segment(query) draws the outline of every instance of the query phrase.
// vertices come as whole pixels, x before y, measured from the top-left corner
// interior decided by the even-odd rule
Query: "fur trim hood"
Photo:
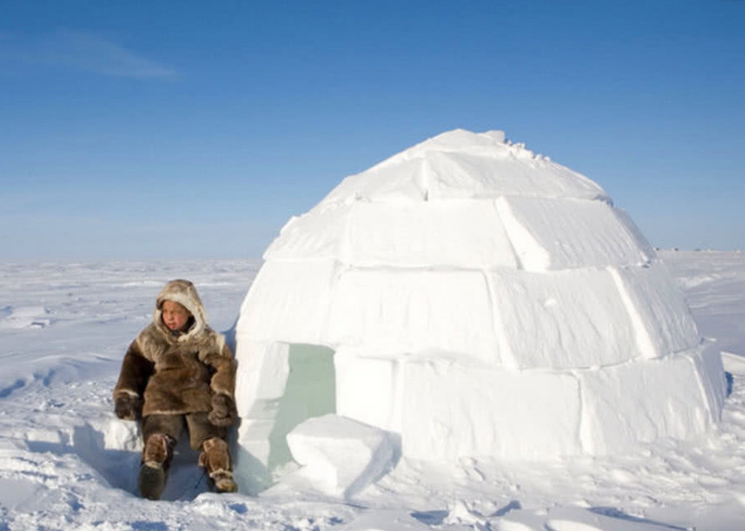
[[[194,320],[194,323],[188,331],[176,337],[179,342],[185,342],[203,333],[206,327],[207,320],[206,313],[202,302],[193,283],[187,280],[181,279],[177,279],[168,282],[163,288],[156,298],[156,306],[153,313],[153,324],[161,330],[165,335],[170,335],[170,332],[162,320],[162,306],[164,301],[170,301],[178,303],[187,309],[191,314]]]

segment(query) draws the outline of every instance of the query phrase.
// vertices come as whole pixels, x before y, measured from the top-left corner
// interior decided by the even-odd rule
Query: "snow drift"
[[[244,491],[269,482],[269,471],[291,461],[285,435],[305,419],[334,413],[396,434],[402,456],[428,460],[480,456],[508,459],[546,459],[560,455],[613,453],[661,437],[685,438],[704,432],[719,419],[726,390],[720,352],[701,339],[683,297],[665,267],[630,219],[613,205],[607,193],[593,181],[505,139],[502,132],[473,133],[457,129],[432,138],[342,182],[310,212],[289,221],[264,255],[265,262],[245,298],[235,330],[239,365],[237,400],[242,421],[238,434],[238,477],[249,478]]]

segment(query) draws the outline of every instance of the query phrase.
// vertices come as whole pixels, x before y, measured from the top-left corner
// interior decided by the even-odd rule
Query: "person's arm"
[[[154,364],[144,356],[137,339],[135,339],[130,345],[125,355],[120,372],[119,378],[113,392],[113,396],[115,403],[115,413],[119,418],[127,420],[136,420],[141,416],[143,401],[143,394],[148,381],[154,370]]]
[[[237,420],[237,412],[234,395],[235,387],[236,364],[230,349],[221,337],[221,349],[206,357],[204,361],[213,371],[210,383],[210,387],[213,392],[212,407],[208,417],[211,423],[217,426],[224,427],[232,425]]]
[[[234,399],[236,368],[236,364],[230,349],[226,344],[223,344],[221,354],[216,354],[208,357],[205,361],[212,368],[214,372],[211,378],[210,387],[214,393],[222,393]]]

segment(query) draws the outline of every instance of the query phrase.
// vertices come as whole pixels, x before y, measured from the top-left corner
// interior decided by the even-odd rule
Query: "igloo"
[[[705,431],[720,418],[726,385],[719,350],[700,337],[680,290],[639,230],[595,182],[520,145],[507,142],[503,132],[475,133],[457,130],[438,135],[342,182],[308,213],[291,219],[265,253],[264,262],[243,303],[235,330],[239,366],[237,400],[242,421],[238,433],[238,467],[254,486],[265,473],[291,460],[284,436],[302,420],[333,412],[398,435],[403,457],[450,461],[464,456],[540,460],[566,455],[615,453],[661,437],[687,438]]]

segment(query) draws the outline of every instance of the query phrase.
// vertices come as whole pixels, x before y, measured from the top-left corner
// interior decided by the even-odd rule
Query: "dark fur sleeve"
[[[141,397],[150,377],[154,371],[154,364],[144,357],[136,338],[130,345],[124,357],[118,381],[114,389],[113,395],[115,399],[120,396],[127,395]]]
[[[231,351],[227,345],[223,344],[221,352],[212,354],[206,357],[205,363],[211,367],[213,371],[210,384],[211,389],[217,393],[222,393],[234,398],[236,368],[236,364]]]

